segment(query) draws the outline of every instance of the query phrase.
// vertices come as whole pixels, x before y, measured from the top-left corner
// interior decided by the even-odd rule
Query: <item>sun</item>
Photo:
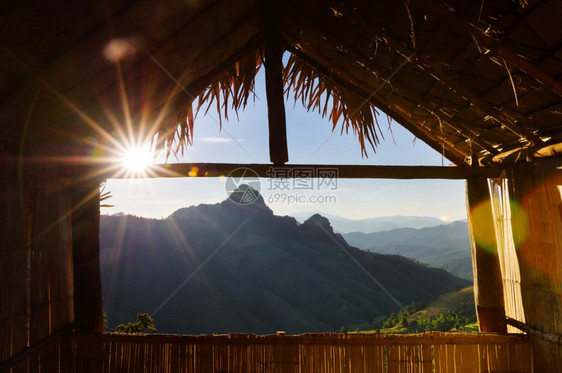
[[[147,167],[153,163],[152,155],[149,149],[144,147],[136,147],[127,149],[123,154],[121,158],[121,162],[124,167],[130,171],[135,172],[140,172],[145,171]]]

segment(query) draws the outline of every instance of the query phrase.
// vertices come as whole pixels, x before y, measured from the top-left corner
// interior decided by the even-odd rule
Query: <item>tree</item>
[[[136,322],[131,322],[126,325],[122,324],[118,325],[114,330],[114,332],[122,333],[135,334],[147,333],[149,332],[153,333],[157,331],[154,323],[154,319],[147,313],[138,313]]]
[[[106,311],[104,309],[103,311],[103,327],[104,331],[108,331],[109,325],[108,315]]]

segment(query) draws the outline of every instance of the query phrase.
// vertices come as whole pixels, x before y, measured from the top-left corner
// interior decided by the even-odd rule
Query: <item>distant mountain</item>
[[[419,229],[405,228],[367,234],[360,232],[345,233],[343,236],[349,244],[368,251],[386,254],[397,254],[416,259],[431,266],[444,268],[457,276],[467,279],[472,279],[472,267],[470,245],[470,240],[467,221],[457,221],[449,224]]]
[[[418,228],[431,227],[443,224],[440,219],[431,217],[407,216],[393,216],[370,218],[354,220],[335,215],[327,214],[321,214],[329,219],[335,231],[339,233],[358,232],[369,233],[390,230],[400,228]],[[301,213],[290,214],[299,221],[304,221],[315,213],[311,213],[305,212]]]
[[[259,196],[253,204],[240,205],[228,200],[212,205],[202,205],[179,209],[166,219],[158,220],[126,216],[102,216],[100,225],[101,265],[104,305],[111,326],[134,320],[137,313],[158,311],[154,316],[158,330],[162,332],[199,334],[239,332],[270,333],[282,330],[291,333],[334,331],[345,325],[364,322],[399,308],[386,291],[403,304],[430,299],[460,286],[466,286],[468,282],[439,269],[425,267],[401,256],[370,253],[348,246],[343,237],[333,231],[328,219],[316,214],[299,226],[293,217],[276,217]],[[381,289],[370,276],[375,277],[386,290]]]

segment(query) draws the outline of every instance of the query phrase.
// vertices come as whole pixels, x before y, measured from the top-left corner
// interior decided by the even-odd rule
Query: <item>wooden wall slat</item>
[[[0,206],[2,213],[0,217],[0,257],[2,261],[0,264],[2,283],[0,294],[0,321],[3,325],[0,329],[0,361],[4,361],[27,346],[27,302],[26,297],[27,271],[28,216],[27,212],[28,204],[26,189],[27,185],[25,174],[18,178],[18,171],[16,167],[4,167],[0,176]]]
[[[45,179],[44,170],[38,170],[34,178],[35,182],[34,185],[33,200],[34,211],[32,217],[30,271],[30,344],[33,344],[50,334],[50,317],[49,313],[50,309],[49,277],[52,270],[53,254],[49,248],[58,244],[58,238],[53,241],[49,221],[49,217],[53,217],[50,207],[51,204],[47,194],[46,188],[50,185],[40,184],[39,181]]]

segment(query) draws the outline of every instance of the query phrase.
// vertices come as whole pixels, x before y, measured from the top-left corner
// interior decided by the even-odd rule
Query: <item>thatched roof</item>
[[[44,144],[59,151],[60,144],[82,144],[93,136],[98,143],[121,141],[139,130],[148,137],[157,132],[164,146],[175,136],[183,144],[191,142],[193,126],[192,100],[198,96],[224,114],[244,106],[251,97],[255,73],[262,65],[264,42],[275,31],[291,56],[283,71],[286,93],[329,118],[337,129],[355,131],[363,148],[376,145],[381,138],[374,112],[380,110],[457,164],[468,163],[477,156],[482,164],[520,159],[537,154],[537,150],[562,141],[562,6],[559,1],[402,0],[392,1],[296,0],[274,1],[195,0],[127,1],[60,1],[25,4],[16,0],[2,2],[0,78],[0,145],[4,148],[18,147],[25,127],[28,143]],[[555,145],[542,153],[556,151]]]

